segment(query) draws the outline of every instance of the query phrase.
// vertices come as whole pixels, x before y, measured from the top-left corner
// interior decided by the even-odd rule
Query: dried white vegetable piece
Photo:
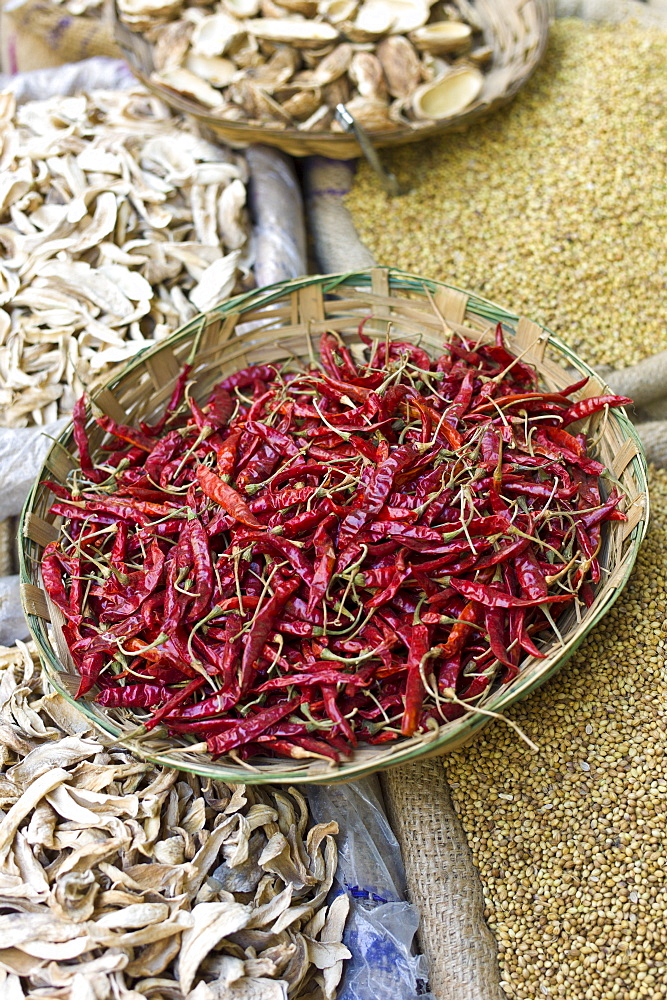
[[[3,136],[0,154],[0,418],[0,424],[15,426],[45,422],[69,411],[81,390],[191,318],[199,308],[188,298],[209,265],[243,248],[235,274],[228,274],[232,258],[220,269],[219,298],[215,294],[216,278],[198,293],[209,309],[227,295],[246,286],[245,270],[252,261],[248,219],[244,208],[247,167],[242,157],[202,138],[196,130],[144,91],[140,89],[34,102],[17,109],[9,96],[2,99]],[[176,14],[181,4],[164,5],[159,13],[167,19]],[[167,249],[187,245],[186,260],[168,253]],[[154,18],[157,9],[151,3],[138,17]],[[143,10],[137,0],[127,0],[126,11]],[[220,94],[207,83],[214,103],[221,101]],[[179,30],[187,43],[193,24]],[[221,209],[217,203],[231,185]]]
[[[223,902],[225,903],[200,903],[192,909],[193,925],[183,935],[178,964],[178,974],[182,992],[186,993],[190,990],[200,963],[221,939],[247,926],[252,912],[249,906],[239,903]]]
[[[190,301],[195,305],[200,312],[207,312],[230,294],[235,284],[237,268],[242,253],[238,249],[231,252],[227,256],[215,261],[205,270],[196,286],[189,294]]]
[[[7,776],[13,781],[24,784],[28,784],[54,767],[66,768],[94,756],[102,747],[101,743],[81,739],[75,736],[68,736],[55,743],[47,743],[36,747],[17,764],[7,770]]]
[[[76,922],[83,922],[88,920],[93,916],[96,898],[100,888],[93,871],[89,870],[85,872],[71,872],[63,875],[57,879],[51,891],[51,898],[49,905],[56,916]]]
[[[347,950],[340,944],[348,903],[346,895],[325,906],[336,865],[335,822],[308,829],[307,802],[297,790],[254,789],[182,776],[133,759],[130,754],[77,734],[59,737],[45,722],[57,714],[55,695],[42,691],[33,648],[23,644],[18,649],[0,649],[0,712],[13,722],[0,720],[0,736],[6,734],[7,749],[0,763],[0,794],[6,794],[9,808],[0,825],[0,991],[13,975],[26,985],[25,1000],[281,1000],[333,1000]]]
[[[124,928],[137,928],[165,921],[169,916],[169,908],[167,904],[157,903],[138,903],[127,906],[122,909],[106,915],[96,921],[98,927],[104,927],[113,929]]]
[[[47,772],[28,785],[20,800],[12,806],[9,811],[0,822],[0,864],[4,863],[12,851],[12,845],[14,837],[22,821],[46,794],[67,779],[68,773],[62,768],[57,767]]]

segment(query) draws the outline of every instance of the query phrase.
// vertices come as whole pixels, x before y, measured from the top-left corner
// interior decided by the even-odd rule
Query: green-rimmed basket
[[[599,377],[558,338],[539,325],[476,296],[444,284],[391,269],[377,268],[359,273],[301,278],[244,294],[195,319],[165,341],[137,356],[123,371],[91,395],[96,407],[122,423],[154,419],[169,397],[177,376],[197,337],[193,397],[203,401],[216,381],[249,364],[279,362],[295,356],[309,360],[324,330],[337,330],[348,344],[355,344],[360,320],[370,315],[365,332],[416,342],[434,355],[441,353],[443,339],[457,333],[474,340],[492,337],[496,322],[503,323],[509,350],[536,367],[547,390],[558,391],[584,374],[590,378],[579,398],[605,393],[606,387]],[[20,529],[20,567],[23,607],[50,683],[94,724],[141,757],[179,769],[230,782],[323,783],[351,780],[393,765],[454,749],[474,736],[490,719],[473,708],[463,717],[428,733],[378,747],[362,746],[336,768],[321,761],[288,762],[260,757],[247,764],[188,751],[188,741],[151,734],[136,738],[137,721],[127,709],[105,709],[90,701],[73,701],[78,681],[60,630],[63,619],[46,598],[39,573],[42,548],[58,534],[58,518],[48,513],[55,496],[41,481],[47,478],[62,482],[77,464],[71,424],[53,445],[23,511]],[[639,440],[623,409],[592,416],[583,428],[597,440],[595,453],[608,469],[606,481],[622,489],[627,522],[608,522],[600,556],[604,574],[591,607],[578,613],[573,609],[559,620],[563,643],[555,637],[544,648],[546,659],[526,657],[514,682],[492,689],[478,706],[488,712],[499,712],[538,688],[568,660],[578,646],[616,600],[631,572],[648,520],[647,468]],[[91,419],[89,427],[92,454],[100,446],[105,435]]]

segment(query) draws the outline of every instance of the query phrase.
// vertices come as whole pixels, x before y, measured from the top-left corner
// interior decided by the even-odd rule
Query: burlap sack
[[[15,536],[15,522],[13,518],[7,518],[0,521],[0,578],[10,575],[15,571],[13,567],[14,561],[13,557]]]
[[[106,17],[74,16],[63,7],[48,0],[26,0],[18,5],[15,0],[10,0],[3,6],[2,21],[2,71],[11,74],[78,61],[94,56],[122,57],[113,37],[112,30]]]
[[[323,273],[337,273],[360,270],[374,266],[376,262],[372,254],[360,240],[349,212],[341,199],[350,189],[354,174],[354,163],[345,161],[335,161],[320,157],[310,157],[307,162],[305,174],[306,201],[309,226],[314,242],[314,252],[317,268]]]
[[[631,397],[638,407],[647,407],[664,399],[667,395],[667,351],[662,351],[647,358],[635,365],[614,371],[605,370],[605,377],[613,391]]]
[[[388,770],[381,775],[384,798],[391,824],[401,846],[410,899],[420,909],[421,921],[419,934],[421,946],[429,961],[431,991],[438,1000],[506,1000],[501,987],[495,940],[485,922],[482,888],[463,829],[454,810],[441,760],[437,758]]]
[[[657,420],[638,424],[636,428],[645,450],[647,460],[660,468],[667,468],[667,420]]]

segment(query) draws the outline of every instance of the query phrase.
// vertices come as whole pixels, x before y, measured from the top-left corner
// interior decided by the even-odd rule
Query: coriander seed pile
[[[534,755],[503,722],[494,723],[472,744],[443,758],[446,774],[484,886],[489,924],[498,942],[505,993],[517,1000],[537,1000],[544,995],[572,1000],[641,1000],[667,996],[667,826],[665,822],[667,736],[665,650],[667,635],[667,473],[654,470],[651,481],[652,521],[632,576],[619,601],[570,662],[541,692],[506,713],[541,747]]]
[[[346,202],[361,238],[379,262],[457,285],[515,309],[554,330],[591,364],[629,365],[667,347],[664,303],[667,284],[667,128],[667,32],[630,24],[603,26],[567,19],[553,24],[546,57],[541,67],[508,107],[462,134],[448,134],[439,139],[383,153],[383,160],[412,191],[399,198],[387,199],[370,167],[362,166]]]

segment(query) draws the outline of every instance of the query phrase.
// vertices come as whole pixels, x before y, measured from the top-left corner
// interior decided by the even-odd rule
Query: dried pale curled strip
[[[120,910],[102,916],[96,922],[97,927],[102,927],[112,929],[119,929],[138,928],[166,920],[169,915],[169,906],[165,903],[138,903],[127,906]]]
[[[296,858],[289,842],[282,833],[278,832],[272,836],[258,860],[259,865],[268,872],[276,874],[287,885],[292,885],[295,890],[302,890],[305,886],[316,884],[317,879],[308,873],[303,866],[297,863],[301,860]]]
[[[8,805],[12,805],[20,798],[21,792],[19,788],[10,780],[4,776],[0,776],[0,809],[4,809]]]
[[[170,938],[154,942],[144,947],[140,955],[129,963],[127,967],[127,975],[136,978],[156,976],[163,972],[178,955],[181,947],[180,935],[174,934]]]
[[[294,887],[290,883],[283,891],[276,895],[269,901],[254,909],[252,916],[247,926],[250,928],[259,928],[270,924],[278,919],[289,907],[291,903],[294,891]]]
[[[123,824],[121,820],[111,813],[96,813],[80,802],[66,784],[61,784],[46,796],[47,801],[63,819],[79,824],[82,828],[90,827],[115,831],[117,836],[123,836]]]
[[[192,911],[193,924],[182,936],[181,949],[178,962],[178,976],[182,991],[186,993],[190,990],[200,964],[203,959],[221,939],[247,926],[252,913],[250,906],[239,903],[211,903],[199,903]]]
[[[75,872],[67,873],[56,880],[55,884],[52,888],[49,903],[51,909],[57,917],[72,920],[77,923],[89,920],[93,915],[95,909],[96,897],[100,888],[93,871],[89,870],[83,873]]]
[[[50,961],[57,961],[61,962],[78,958],[95,947],[94,942],[85,935],[80,935],[63,942],[52,942],[39,939],[34,939],[24,942],[20,947],[25,953],[34,957]]]
[[[128,955],[121,953],[108,952],[99,957],[90,959],[72,966],[53,962],[33,975],[37,985],[64,987],[70,986],[75,975],[93,976],[101,973],[107,974],[125,969],[128,963]]]
[[[182,974],[192,976],[189,993],[204,996],[213,988],[216,997],[281,997],[318,996],[312,975],[336,976],[340,952],[326,947],[327,909],[322,906],[335,871],[335,845],[329,836],[325,864],[321,856],[322,839],[337,828],[333,823],[314,828],[308,849],[298,839],[308,826],[307,804],[298,791],[279,792],[213,783],[157,769],[77,735],[53,743],[47,735],[18,744],[5,761],[20,782],[5,780],[25,802],[24,784],[34,788],[49,779],[48,764],[65,763],[55,787],[43,793],[17,826],[0,880],[1,906],[9,905],[11,922],[0,920],[0,939],[9,946],[0,950],[0,969],[27,976],[30,998],[68,989],[75,999],[95,980],[96,997],[129,999],[141,995],[182,1000],[184,994],[174,976],[179,953],[187,959]],[[31,650],[19,658],[5,658],[0,647],[1,686],[8,707],[19,691],[37,719],[53,702],[42,692]],[[280,877],[259,867],[259,856],[273,837],[294,874],[316,870],[323,880],[300,891],[299,905],[290,911],[288,932],[270,927],[290,909],[294,891]],[[225,860],[219,868],[239,875],[254,866],[259,880],[238,891],[256,893],[251,903],[238,903],[217,878],[221,852]],[[174,864],[158,856],[172,840],[192,851],[192,860]],[[61,851],[55,862],[42,867],[43,849]],[[325,966],[320,973],[308,957],[310,939],[319,964]],[[247,955],[235,941],[238,934],[249,936]],[[196,922],[207,929],[203,939],[191,932]],[[228,932],[230,912],[242,930]],[[184,952],[182,938],[196,942]],[[308,920],[306,937],[296,929]],[[11,925],[13,938],[3,932]]]
[[[70,409],[74,398],[64,383],[91,385],[111,366],[124,361],[173,330],[198,311],[188,297],[201,277],[173,260],[157,274],[152,248],[145,255],[130,252],[138,242],[151,248],[166,242],[180,243],[195,235],[188,191],[199,189],[202,238],[214,255],[206,264],[242,249],[242,261],[228,258],[221,295],[237,286],[253,261],[245,199],[247,170],[240,157],[200,138],[190,125],[172,116],[163,105],[140,90],[111,94],[99,92],[92,98],[53,98],[16,109],[10,97],[3,108],[9,117],[5,130],[0,187],[0,243],[5,252],[0,279],[0,300],[7,300],[0,321],[2,339],[13,337],[11,347],[0,347],[0,374],[5,388],[0,394],[0,418],[9,427],[44,422]],[[199,292],[207,304],[215,299],[215,291],[207,286]],[[178,289],[161,285],[178,279]]]
[[[19,754],[26,756],[33,750],[40,746],[32,739],[26,739],[15,726],[1,719],[0,720],[0,743],[4,746]]]
[[[83,737],[87,734],[93,734],[94,730],[90,722],[76,709],[57,692],[49,692],[32,706],[35,710],[44,712],[60,731],[72,736],[79,736]],[[3,735],[3,724],[0,722],[0,742],[5,742]]]
[[[24,785],[40,776],[55,766],[65,768],[93,756],[103,748],[101,744],[71,736],[67,736],[55,743],[42,744],[34,748],[18,763],[6,771],[7,777],[16,782]],[[0,728],[0,738],[2,733]]]
[[[188,994],[186,1000],[288,1000],[287,985],[280,980],[244,976],[236,980],[229,986],[218,982],[210,983],[200,982],[197,987]]]
[[[12,849],[12,841],[21,823],[44,796],[68,779],[68,772],[62,768],[58,767],[42,775],[29,785],[19,800],[12,807],[0,823],[0,864],[5,864]]]
[[[335,898],[329,907],[325,923],[320,935],[320,941],[327,944],[341,942],[350,906],[350,898],[344,893]],[[343,973],[343,957],[323,970],[323,981],[325,1000],[332,1000]]]
[[[54,833],[58,819],[56,812],[44,799],[33,811],[26,832],[27,842],[36,847],[55,849]]]
[[[118,933],[110,929],[100,928],[91,923],[86,926],[90,936],[94,941],[96,945],[111,948],[131,948],[142,947],[180,934],[192,924],[191,914],[185,911],[179,911],[173,919],[154,924],[150,924],[141,928]]]
[[[45,899],[49,892],[49,882],[45,870],[35,857],[28,843],[25,833],[17,829],[13,844],[14,857],[20,873],[22,881],[21,891],[27,896],[37,899]]]
[[[36,940],[47,941],[57,943],[66,942],[81,935],[81,927],[73,922],[56,920],[48,910],[44,909],[40,912],[16,912],[0,915],[0,938],[5,948],[21,947],[24,943]]]
[[[289,927],[297,921],[305,918],[309,918],[316,909],[323,904],[330,889],[333,884],[337,863],[337,851],[335,842],[331,836],[326,838],[325,856],[326,874],[315,896],[306,902],[286,910],[281,914],[272,926],[272,930],[277,933]]]
[[[27,978],[30,977],[31,981],[35,981],[46,964],[44,960],[37,959],[24,953],[17,949],[13,948],[4,948],[0,950],[0,986],[2,983],[2,973],[9,974],[13,974]]]
[[[181,861],[177,864],[161,863],[157,864],[144,862],[129,869],[127,874],[131,873],[142,892],[159,892],[173,898],[180,896],[187,902],[191,901],[187,889],[187,880],[192,867],[190,862]]]

